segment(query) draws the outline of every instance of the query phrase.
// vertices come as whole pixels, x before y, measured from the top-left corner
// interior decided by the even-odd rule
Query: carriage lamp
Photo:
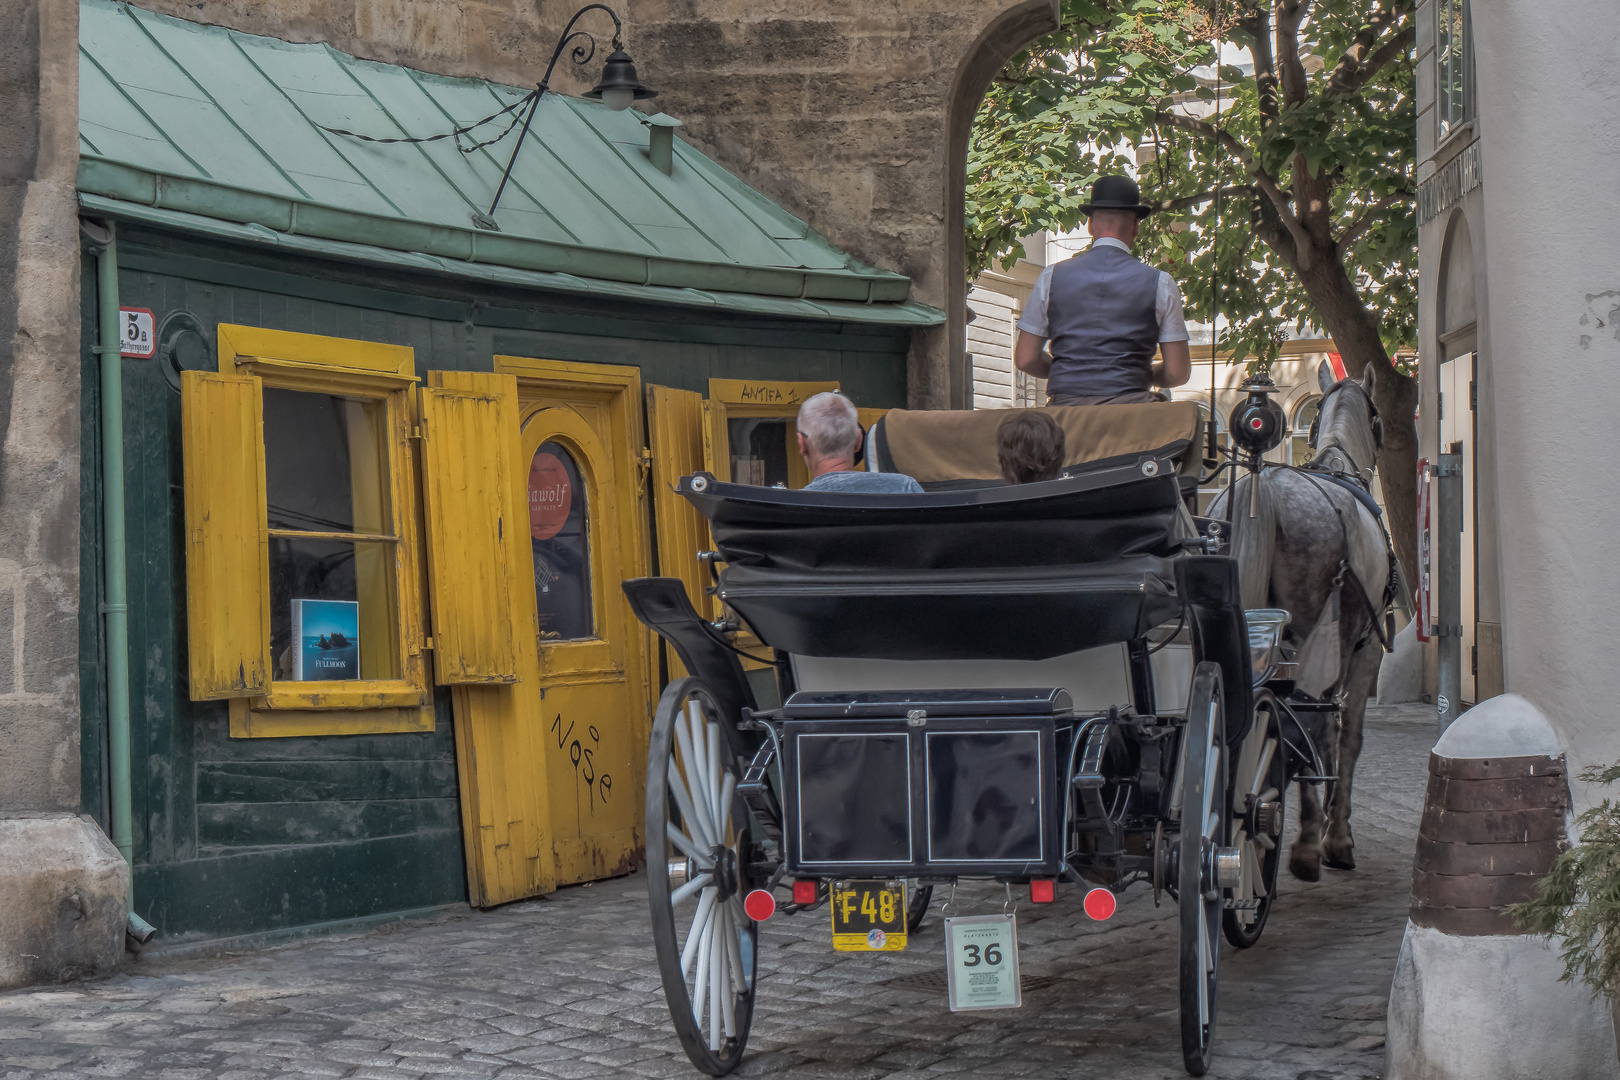
[[[1031,879],[1030,884],[1030,898],[1032,903],[1041,904],[1052,903],[1055,899],[1055,879]]]
[[[808,905],[813,904],[817,901],[818,883],[816,879],[796,879],[793,885],[793,902],[797,905]]]
[[[1248,396],[1234,408],[1229,420],[1229,429],[1233,439],[1241,449],[1248,453],[1250,468],[1256,467],[1261,456],[1281,444],[1286,424],[1283,408],[1269,397],[1278,390],[1268,374],[1261,372],[1251,377],[1240,387]]]
[[[743,904],[745,912],[750,919],[756,922],[766,921],[774,915],[777,909],[774,895],[768,889],[754,889],[747,894]]]
[[[1117,899],[1111,890],[1103,887],[1097,887],[1089,890],[1084,899],[1083,905],[1086,915],[1095,921],[1105,921],[1111,917],[1117,909]]]

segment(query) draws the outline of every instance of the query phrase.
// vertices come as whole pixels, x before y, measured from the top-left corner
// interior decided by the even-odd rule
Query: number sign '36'
[[[950,917],[944,920],[947,957],[950,1010],[957,1011],[1022,1007],[1019,971],[1015,914]]]

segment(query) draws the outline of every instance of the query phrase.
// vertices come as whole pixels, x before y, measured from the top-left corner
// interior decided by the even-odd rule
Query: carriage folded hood
[[[794,491],[722,483],[705,473],[681,479],[678,490],[708,519],[717,548],[729,566],[801,570],[890,571],[1027,568],[1176,554],[1192,533],[1170,462],[1149,457],[1147,471],[1139,461],[1044,483],[922,494],[877,495]]]
[[[810,571],[731,565],[722,573],[718,594],[765,642],[782,651],[800,655],[901,660],[934,659],[1046,659],[1103,644],[1133,639],[1182,610],[1173,589],[1174,575],[1168,562],[1151,555],[1098,563],[991,569],[925,570]]]

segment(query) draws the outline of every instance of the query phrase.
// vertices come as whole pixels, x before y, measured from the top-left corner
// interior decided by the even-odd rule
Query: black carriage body
[[[1074,720],[1063,690],[796,693],[777,714],[783,758],[785,860],[789,874],[823,877],[1007,877],[1056,876],[1063,859],[1063,801],[1058,779],[1058,728],[1066,735]]]

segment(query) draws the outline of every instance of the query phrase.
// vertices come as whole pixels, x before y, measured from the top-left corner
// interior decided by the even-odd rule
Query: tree
[[[976,120],[968,161],[967,226],[969,273],[1012,259],[1019,238],[1041,230],[1074,230],[1092,181],[1101,174],[1134,169],[1157,213],[1145,221],[1137,254],[1178,278],[1190,315],[1208,322],[1218,301],[1222,346],[1262,367],[1278,357],[1285,324],[1307,322],[1328,331],[1352,377],[1373,364],[1385,442],[1378,461],[1396,553],[1409,571],[1416,565],[1416,432],[1413,417],[1418,397],[1416,380],[1392,362],[1393,351],[1416,340],[1414,5],[1410,0],[1120,0],[1102,7],[1087,0],[1064,0],[1062,27],[1010,61],[993,84]],[[1230,64],[1211,68],[1219,41],[1250,50],[1252,72]]]

